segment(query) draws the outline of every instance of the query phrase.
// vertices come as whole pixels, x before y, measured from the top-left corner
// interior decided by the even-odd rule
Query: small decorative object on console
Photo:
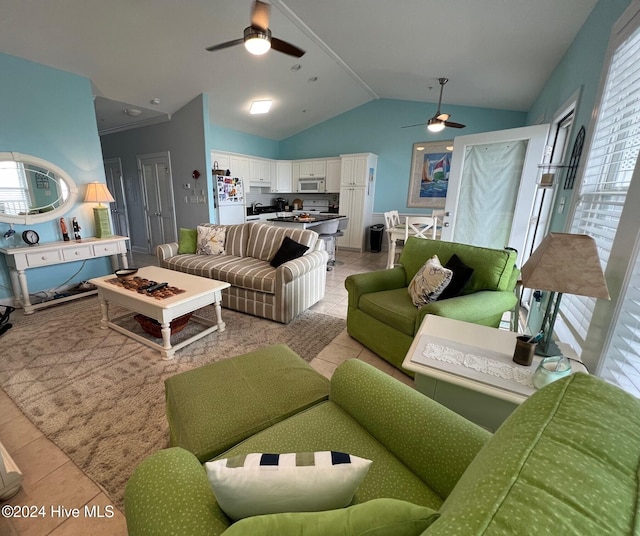
[[[73,217],[72,221],[72,225],[74,233],[74,239],[77,240],[81,240],[81,236],[79,232],[81,228],[79,225],[76,217]]]
[[[39,243],[39,238],[40,240],[38,233],[34,230],[25,230],[22,234],[22,238],[27,244],[31,246],[36,245]]]
[[[60,222],[60,226],[64,241],[70,241],[70,236],[69,238],[68,230],[66,224],[65,219],[61,217],[59,221]]]

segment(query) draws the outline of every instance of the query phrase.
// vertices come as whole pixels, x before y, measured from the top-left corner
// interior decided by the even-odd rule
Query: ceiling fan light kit
[[[442,121],[436,118],[431,118],[430,120],[429,118],[427,125],[427,129],[431,132],[440,132],[445,129],[445,125],[444,121]]]
[[[251,26],[244,29],[244,45],[247,51],[255,55],[262,55],[271,49],[271,33],[268,29],[264,32]]]

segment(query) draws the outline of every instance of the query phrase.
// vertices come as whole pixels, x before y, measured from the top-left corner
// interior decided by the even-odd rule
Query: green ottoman
[[[178,446],[192,452],[202,464],[248,437],[313,405],[328,398],[330,381],[317,372],[284,344],[278,344],[211,364],[170,377],[165,382],[166,409],[170,432],[170,446]]]

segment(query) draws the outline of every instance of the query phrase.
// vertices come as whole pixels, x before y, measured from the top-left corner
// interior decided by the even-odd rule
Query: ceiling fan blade
[[[252,8],[251,19],[251,24],[253,27],[261,29],[265,32],[269,27],[269,23],[271,6],[267,3],[260,0],[256,0]]]
[[[445,113],[441,113],[438,111],[436,115],[434,117],[439,120],[442,121],[446,121],[449,119],[450,115],[450,114]]]
[[[302,57],[305,53],[305,51],[289,43],[279,39],[272,37],[271,40],[271,48],[280,52],[296,57]]]
[[[454,122],[444,121],[445,126],[455,128],[464,128],[467,126],[462,124]]]
[[[423,122],[423,123],[416,124],[403,126],[400,128],[410,128],[420,126],[426,126],[426,123]]]
[[[241,44],[244,42],[244,38],[242,38],[230,41],[211,46],[206,48],[207,51],[215,51],[231,47],[236,45]]]

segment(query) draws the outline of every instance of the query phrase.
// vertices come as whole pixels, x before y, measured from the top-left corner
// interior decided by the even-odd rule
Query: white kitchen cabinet
[[[328,159],[326,162],[326,192],[336,193],[340,191],[341,181],[341,159],[336,158],[334,159]]]
[[[370,153],[341,155],[341,186],[367,186],[370,181],[373,182],[377,165],[377,156]]]
[[[280,160],[275,162],[275,176],[272,176],[272,180],[271,191],[275,193],[289,193],[293,192],[292,175],[292,162],[290,161]]]
[[[267,187],[271,188],[271,168],[269,160],[257,159],[249,159],[249,169],[250,173],[249,178],[249,186]]]
[[[339,213],[349,217],[349,223],[347,228],[344,232],[344,236],[338,238],[337,246],[362,252],[365,248],[368,227],[372,224],[372,218],[375,180],[377,165],[377,156],[369,153],[350,155],[341,155],[342,186],[340,190]],[[345,186],[345,180],[350,181]]]
[[[326,178],[326,160],[300,160],[300,178]]]
[[[300,162],[293,161],[292,164],[292,188],[291,192],[297,192],[299,187],[300,171]]]
[[[245,180],[249,178],[250,173],[249,158],[238,155],[231,155],[229,161],[230,159],[230,164],[228,169],[230,169],[232,177],[236,177]]]
[[[211,163],[212,169],[220,169],[224,170],[231,169],[230,158],[231,155],[227,153],[217,152],[211,152]]]

